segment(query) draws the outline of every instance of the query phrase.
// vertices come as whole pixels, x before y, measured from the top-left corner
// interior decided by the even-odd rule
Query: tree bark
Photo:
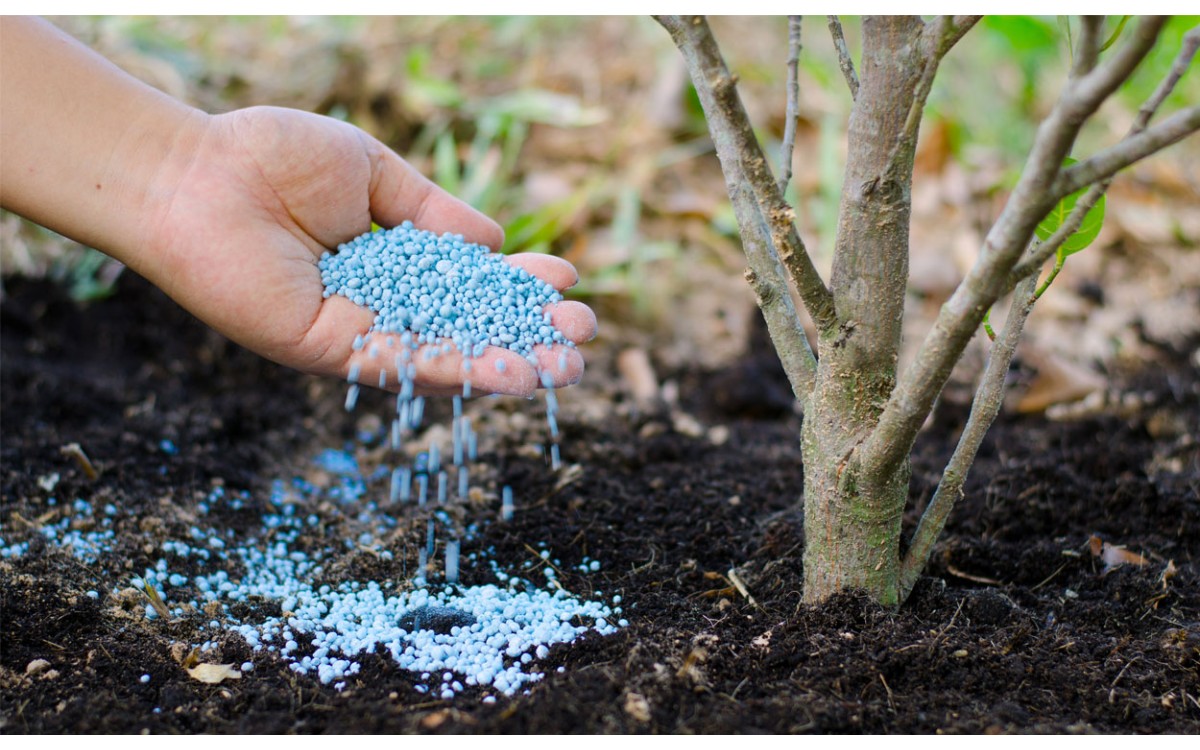
[[[886,476],[870,476],[862,471],[858,448],[874,427],[894,387],[907,273],[912,169],[916,139],[904,133],[916,90],[926,66],[935,62],[922,45],[923,22],[916,17],[872,17],[864,20],[860,85],[849,123],[849,143],[831,288],[840,328],[822,334],[815,390],[805,409],[803,448],[805,468],[805,600],[818,602],[843,589],[863,588],[884,604],[898,604],[897,582],[902,515],[907,496],[909,470],[906,462]]]

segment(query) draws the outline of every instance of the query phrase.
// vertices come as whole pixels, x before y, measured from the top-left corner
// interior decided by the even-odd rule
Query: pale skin
[[[395,388],[394,352],[377,336],[378,356],[352,349],[354,338],[368,330],[375,314],[341,297],[325,298],[316,259],[326,250],[369,230],[372,222],[388,228],[410,219],[419,229],[453,233],[497,251],[504,241],[499,225],[430,182],[394,152],[357,127],[330,118],[289,109],[256,107],[213,116],[192,108],[139,81],[43,20],[5,17],[0,26],[0,206],[117,258],[160,288],[197,317],[236,342],[272,360],[306,372],[344,378],[357,362],[363,384],[377,384],[380,368],[389,369],[388,385]],[[432,358],[416,355],[416,391],[427,396],[460,393],[467,378],[474,394],[497,393],[530,396],[539,388],[538,368],[551,375],[555,388],[579,382],[584,361],[576,349],[538,347],[538,367],[506,349],[491,347],[467,369],[457,351]],[[563,291],[578,281],[575,269],[566,261],[547,255],[517,254],[505,258]],[[596,334],[596,316],[581,302],[563,301],[549,308],[554,325],[577,344]],[[494,365],[501,358],[508,364],[501,374]]]

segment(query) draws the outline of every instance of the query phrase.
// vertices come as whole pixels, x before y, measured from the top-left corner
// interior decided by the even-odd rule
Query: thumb
[[[390,228],[408,220],[418,228],[438,233],[461,234],[465,240],[499,250],[504,240],[503,230],[496,222],[433,183],[396,153],[365,133],[371,160],[371,178],[369,204],[372,219],[381,226]]]

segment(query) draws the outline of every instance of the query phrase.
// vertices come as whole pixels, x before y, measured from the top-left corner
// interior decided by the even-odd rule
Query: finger
[[[584,359],[578,349],[561,345],[550,347],[539,345],[534,347],[534,353],[538,362],[539,386],[560,388],[576,384],[582,379],[585,367]]]
[[[595,338],[598,332],[598,323],[594,312],[585,304],[575,301],[564,301],[545,306],[544,311],[549,313],[551,325],[558,329],[569,340],[578,344],[587,342]]]
[[[348,376],[355,335],[365,335],[374,322],[375,313],[368,309],[357,305],[345,297],[335,295],[323,300],[315,318],[296,350],[303,353],[303,361],[288,363],[310,373],[344,378]]]
[[[554,256],[538,253],[517,253],[503,257],[505,261],[516,268],[520,268],[548,283],[556,289],[561,292],[574,286],[580,279],[574,266],[564,259]]]
[[[463,392],[463,381],[471,381],[471,392],[476,395],[495,393],[530,397],[542,385],[540,373],[548,373],[555,388],[578,383],[584,372],[584,360],[576,349],[560,345],[535,347],[536,367],[523,357],[503,347],[487,346],[479,357],[467,359],[450,344],[425,345],[413,351],[402,334],[366,334],[374,319],[372,312],[340,296],[326,298],[305,343],[305,350],[313,352],[308,361],[297,365],[306,371],[349,379],[368,387],[381,387],[394,393],[400,390],[402,371],[410,363],[415,364],[414,395],[452,395]],[[569,301],[546,307],[553,323],[570,340],[580,344],[596,336],[596,316],[586,305]],[[357,335],[364,336],[363,346],[354,350],[354,340]]]
[[[408,220],[419,228],[438,233],[461,234],[465,240],[497,250],[503,245],[504,235],[500,226],[494,221],[433,183],[393,151],[371,138],[369,146],[373,151],[371,162],[370,212],[376,223],[389,228]]]

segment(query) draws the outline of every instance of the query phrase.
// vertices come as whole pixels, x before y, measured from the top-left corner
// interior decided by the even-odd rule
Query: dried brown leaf
[[[240,679],[242,675],[232,664],[217,664],[201,663],[186,670],[191,678],[207,684],[218,684],[228,679]]]
[[[1104,542],[1098,535],[1092,535],[1089,540],[1089,548],[1093,556],[1100,558],[1103,563],[1105,572],[1124,564],[1131,564],[1141,567],[1149,564],[1148,560],[1140,554],[1129,551],[1124,547]]]
[[[1023,414],[1043,412],[1051,405],[1079,400],[1105,386],[1104,379],[1087,369],[1052,353],[1029,345],[1025,350],[1024,359],[1037,370],[1037,374],[1016,405],[1016,410]]]
[[[1169,560],[1161,574],[1160,579],[1164,590],[1168,589],[1171,580],[1178,573],[1178,569],[1173,560]]]

